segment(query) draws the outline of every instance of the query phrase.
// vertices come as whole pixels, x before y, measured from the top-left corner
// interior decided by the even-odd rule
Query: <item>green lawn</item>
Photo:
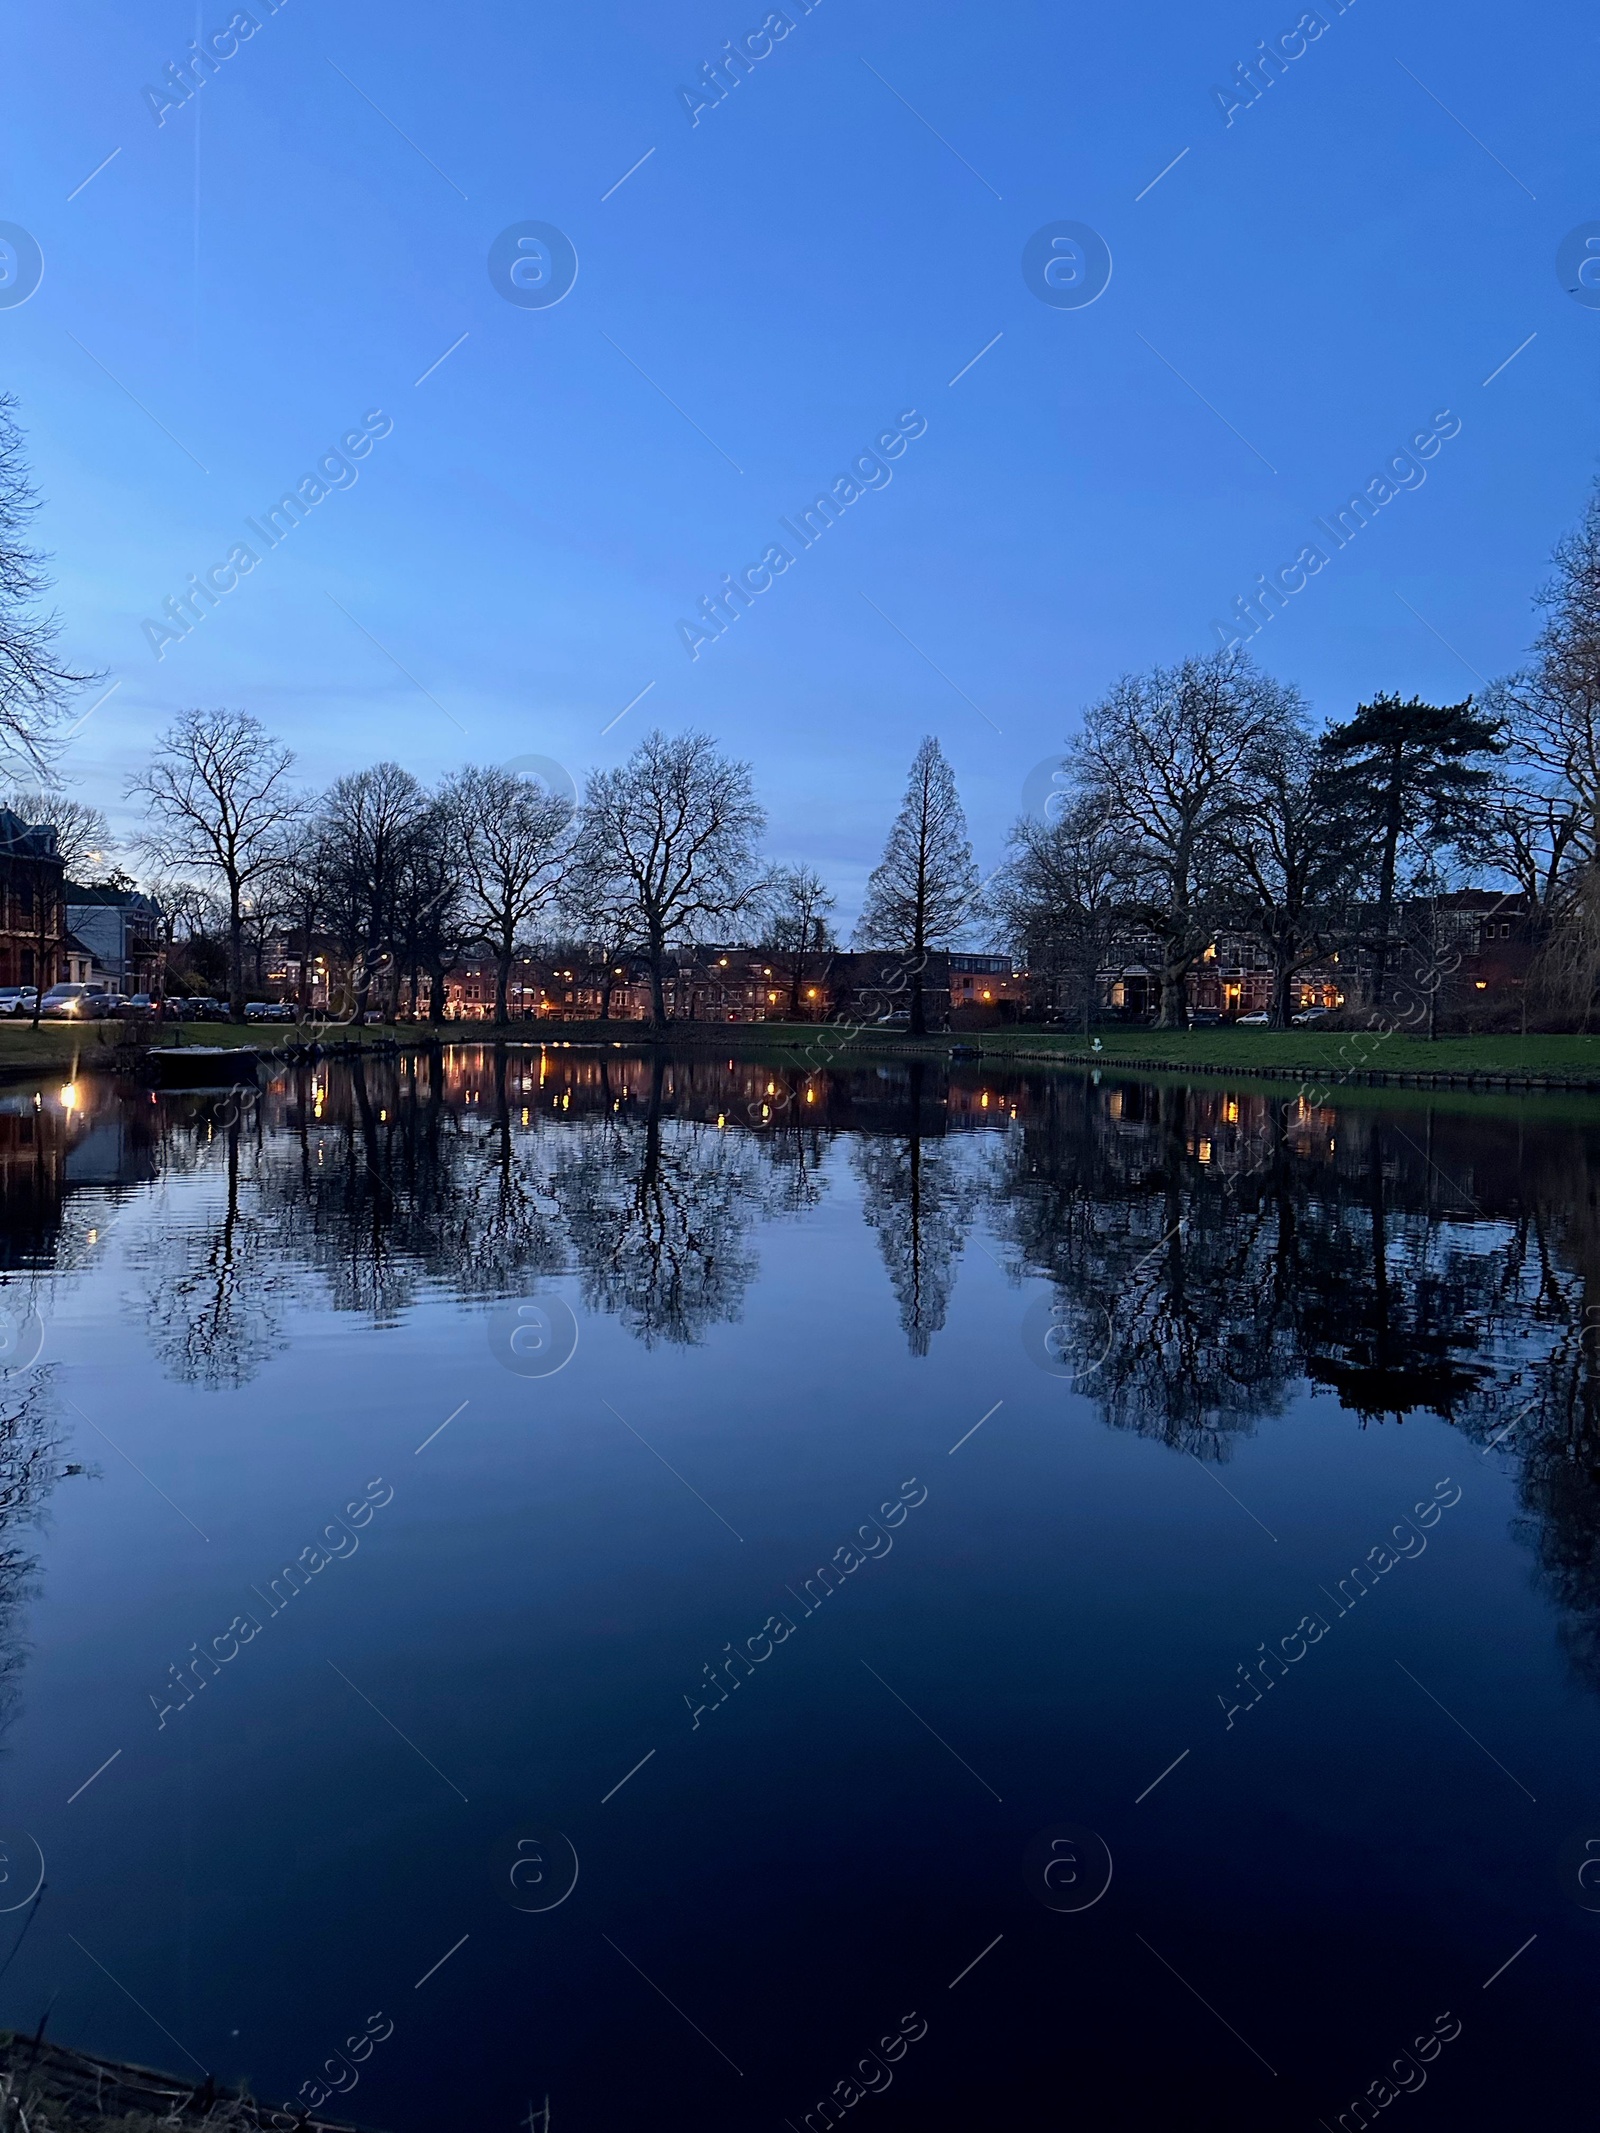
[[[1079,1033],[1023,1026],[912,1039],[902,1031],[852,1030],[838,1025],[679,1023],[669,1040],[713,1052],[779,1054],[787,1064],[826,1066],[853,1056],[947,1058],[952,1045],[975,1047],[988,1061],[1027,1064],[1086,1062],[1144,1067],[1167,1072],[1209,1067],[1283,1078],[1389,1075],[1528,1076],[1600,1081],[1600,1035],[1450,1036],[1432,1042],[1412,1034],[1215,1028],[1173,1033],[1111,1026],[1098,1030],[1101,1049],[1094,1053]],[[159,1041],[269,1051],[301,1040],[327,1044],[442,1041],[458,1044],[492,1043],[497,1032],[487,1024],[450,1024],[440,1033],[418,1025],[354,1027],[203,1023],[164,1027]],[[52,1022],[39,1027],[0,1019],[0,1074],[106,1064],[119,1026]],[[650,1041],[642,1023],[516,1024],[500,1034],[514,1044],[605,1043],[634,1048]]]

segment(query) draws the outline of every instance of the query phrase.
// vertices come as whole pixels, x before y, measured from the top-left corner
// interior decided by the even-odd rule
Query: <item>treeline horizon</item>
[[[1048,808],[1013,824],[1002,864],[980,880],[954,775],[936,737],[922,741],[853,931],[855,944],[902,957],[912,1033],[927,1026],[921,975],[930,952],[983,942],[1019,956],[1057,1011],[1095,1012],[1101,973],[1120,945],[1154,964],[1162,1028],[1186,1024],[1188,978],[1223,933],[1248,941],[1271,976],[1271,1020],[1288,1022],[1302,972],[1342,955],[1370,1009],[1438,962],[1438,938],[1410,917],[1473,874],[1488,874],[1524,901],[1534,952],[1529,984],[1543,1003],[1587,1015],[1600,989],[1600,483],[1575,530],[1558,544],[1525,668],[1443,705],[1383,690],[1319,730],[1298,687],[1269,677],[1238,647],[1126,674],[1085,710]],[[752,769],[703,732],[648,732],[621,766],[591,771],[577,800],[513,766],[468,764],[428,786],[394,760],[345,774],[318,792],[294,784],[294,754],[247,711],[189,709],[177,714],[127,788],[145,814],[130,845],[163,912],[168,948],[222,939],[232,1012],[243,1013],[246,943],[301,942],[303,990],[313,942],[336,945],[331,987],[353,1015],[427,991],[429,1019],[443,1020],[448,974],[487,957],[495,963],[495,1021],[506,1022],[514,961],[550,940],[584,945],[600,972],[637,958],[649,966],[652,1024],[666,1025],[668,960],[686,946],[741,935],[800,966],[834,948],[837,899],[816,868],[766,860]],[[25,820],[53,828],[66,872],[106,867],[115,850],[105,816],[60,788],[56,727],[74,690],[91,681],[55,658],[59,620],[35,612],[48,578],[20,533],[35,505],[10,400],[0,400],[0,762],[33,775],[8,801]]]

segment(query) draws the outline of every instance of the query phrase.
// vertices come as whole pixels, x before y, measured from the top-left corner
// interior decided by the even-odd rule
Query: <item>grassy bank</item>
[[[1384,1032],[1215,1028],[1178,1032],[1110,1026],[1098,1030],[1098,1052],[1078,1032],[1023,1026],[913,1038],[904,1032],[771,1022],[741,1025],[675,1024],[669,1041],[716,1055],[780,1054],[788,1063],[824,1066],[852,1057],[949,1059],[954,1046],[996,1063],[1121,1065],[1163,1072],[1204,1071],[1335,1081],[1368,1078],[1518,1080],[1600,1088],[1600,1036],[1444,1036],[1436,1040]],[[511,1041],[646,1044],[649,1036],[640,1023],[549,1024],[532,1031],[525,1024],[504,1033]],[[491,1041],[494,1031],[453,1025],[455,1042]]]
[[[1023,1026],[913,1038],[904,1032],[825,1025],[771,1023],[731,1025],[685,1022],[674,1025],[667,1040],[675,1047],[734,1056],[757,1054],[797,1066],[825,1066],[853,1058],[923,1058],[943,1062],[957,1045],[995,1064],[1120,1066],[1167,1073],[1200,1072],[1339,1082],[1403,1080],[1443,1084],[1485,1081],[1600,1089],[1600,1035],[1447,1036],[1431,1041],[1414,1035],[1353,1031],[1210,1028],[1177,1033],[1111,1026],[1100,1029],[1098,1052],[1077,1032]],[[519,1023],[500,1030],[484,1023],[451,1023],[439,1031],[415,1024],[370,1027],[203,1023],[164,1027],[159,1041],[272,1052],[284,1046],[315,1041],[334,1047],[443,1042],[460,1045],[488,1045],[499,1039],[518,1046],[604,1044],[640,1048],[652,1041],[642,1023]],[[0,1076],[108,1066],[120,1027],[55,1021],[39,1027],[0,1020]]]

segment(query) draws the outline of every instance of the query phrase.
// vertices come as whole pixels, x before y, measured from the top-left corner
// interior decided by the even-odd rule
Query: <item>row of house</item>
[[[797,972],[786,955],[747,946],[708,944],[680,951],[671,959],[665,986],[667,1013],[677,1021],[738,1024],[769,1020],[892,1021],[908,1009],[909,992],[899,959],[884,952],[832,951],[804,957]],[[1470,889],[1399,910],[1397,931],[1420,942],[1447,973],[1440,1003],[1455,1006],[1504,1000],[1522,986],[1536,943],[1534,915],[1526,898]],[[1022,968],[1008,954],[937,951],[928,956],[922,979],[926,1015],[932,1027],[979,1027],[1031,1014],[1072,1016],[1082,1011],[1082,976]],[[602,967],[574,953],[518,957],[509,976],[509,1009],[514,1020],[643,1021],[652,1011],[649,964],[632,956]],[[1190,972],[1185,986],[1190,1014],[1227,1020],[1271,1009],[1271,960],[1261,943],[1244,932],[1222,931]],[[1133,1021],[1155,1014],[1159,1003],[1159,947],[1128,930],[1113,936],[1094,976],[1094,1008]],[[1297,974],[1293,1007],[1332,1010],[1362,998],[1373,966],[1370,950],[1336,951]],[[301,994],[301,961],[279,941],[267,967],[273,996],[306,1000],[314,1012],[327,1009],[339,960],[330,953],[313,953],[306,992]],[[494,1018],[495,966],[487,959],[461,963],[445,979],[445,1018],[454,1022],[484,1022]],[[423,978],[416,997],[418,1019],[428,1015],[430,987]],[[410,986],[402,984],[398,1006],[409,1008]]]
[[[1514,998],[1525,983],[1537,943],[1536,912],[1526,895],[1471,889],[1427,899],[1404,900],[1397,906],[1392,932],[1406,946],[1390,955],[1391,973],[1422,962],[1439,970],[1441,1006],[1456,1009]],[[1186,986],[1189,1011],[1225,1020],[1271,1010],[1273,980],[1270,956],[1259,940],[1244,932],[1222,931],[1189,974]],[[1098,1005],[1136,1020],[1157,1011],[1159,1003],[1159,949],[1156,941],[1129,934],[1115,941],[1096,978]],[[1375,961],[1371,948],[1361,947],[1331,953],[1297,974],[1294,1006],[1331,1010],[1366,999]],[[1065,1006],[1071,982],[1057,979],[1047,1006]]]
[[[673,1020],[727,1024],[779,1020],[887,1019],[908,1010],[908,987],[898,958],[886,953],[834,951],[806,956],[797,972],[785,956],[737,945],[707,944],[675,953],[664,982],[667,1009]],[[520,956],[509,973],[508,998],[512,1019],[642,1021],[650,1016],[652,1000],[649,964],[635,956],[601,967],[574,955]],[[1019,1012],[1028,999],[1028,981],[1009,955],[938,952],[929,956],[923,979],[925,1009],[932,1024],[967,1015],[991,1019]],[[324,1011],[338,992],[338,957],[314,951],[302,995],[302,959],[279,940],[267,962],[268,991],[275,997],[304,1000],[313,1011]],[[475,1022],[493,1019],[497,975],[492,959],[463,961],[445,979],[445,1017],[452,1021]],[[428,1016],[431,986],[424,976],[418,986],[417,1016]],[[410,985],[401,982],[398,1004],[403,1013],[410,1007]]]
[[[164,963],[158,904],[138,892],[111,886],[77,884],[68,879],[52,827],[26,823],[10,809],[0,808],[0,986],[37,986],[42,990],[63,981],[96,984],[127,993],[158,988]]]

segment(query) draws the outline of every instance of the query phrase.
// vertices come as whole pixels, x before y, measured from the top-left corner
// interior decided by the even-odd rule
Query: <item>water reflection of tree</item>
[[[615,1109],[570,1135],[551,1177],[589,1307],[614,1312],[643,1343],[693,1343],[713,1323],[735,1319],[757,1264],[749,1233],[768,1201],[761,1143],[745,1133],[663,1116],[665,1065],[655,1059],[642,1111]]]
[[[60,1476],[60,1442],[53,1414],[51,1380],[45,1372],[0,1375],[0,1737],[11,1726],[20,1700],[20,1677],[26,1659],[25,1612],[34,1587],[38,1561],[24,1540],[28,1528],[39,1521],[52,1486]]]
[[[1326,1387],[1364,1420],[1428,1410],[1449,1420],[1463,1413],[1492,1374],[1489,1330],[1506,1305],[1507,1266],[1475,1239],[1472,1207],[1450,1202],[1449,1179],[1423,1147],[1410,1150],[1377,1116],[1312,1111],[1302,1102],[1174,1087],[1096,1087],[1086,1079],[1053,1086],[1017,1142],[998,1187],[1001,1229],[1017,1272],[1046,1275],[1060,1286],[1070,1350],[1107,1420],[1206,1455],[1283,1405],[1301,1378]]]
[[[215,1193],[185,1201],[183,1219],[174,1219],[170,1203],[156,1203],[142,1233],[130,1246],[130,1262],[145,1275],[146,1293],[139,1308],[156,1354],[176,1380],[222,1390],[248,1382],[281,1343],[280,1310],[291,1277],[282,1259],[282,1242],[261,1201],[262,1133],[259,1118],[240,1119],[236,1106],[188,1121],[187,1155],[194,1160],[203,1142]]]
[[[930,1132],[925,1066],[914,1062],[907,1071],[906,1118],[903,1133],[859,1140],[851,1158],[860,1183],[863,1217],[876,1234],[911,1352],[920,1358],[928,1354],[932,1337],[944,1327],[958,1265],[980,1196],[968,1159],[971,1151],[958,1139]]]

